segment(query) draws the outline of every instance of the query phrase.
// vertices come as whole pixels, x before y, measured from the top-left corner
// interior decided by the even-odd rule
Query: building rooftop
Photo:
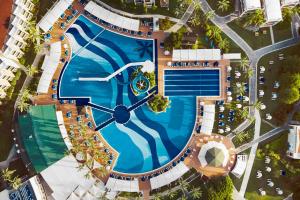
[[[282,20],[282,13],[281,9],[280,0],[265,0],[264,2],[265,6],[265,10],[266,22],[267,23],[277,22]]]
[[[4,0],[6,1],[1,1],[0,8],[1,12],[0,13],[0,46],[2,49],[5,39],[6,35],[7,35],[9,23],[10,17],[11,14],[13,1],[11,0]]]
[[[244,8],[242,8],[246,11],[249,11],[257,9],[260,9],[261,7],[261,1],[259,0],[243,0]]]
[[[282,5],[284,6],[295,5],[300,3],[299,0],[281,0]]]

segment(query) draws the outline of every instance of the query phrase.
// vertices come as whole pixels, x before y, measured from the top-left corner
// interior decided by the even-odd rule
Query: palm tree
[[[206,13],[205,14],[205,21],[207,21],[213,17],[215,16],[215,12],[216,11],[212,10]]]
[[[264,12],[262,9],[259,9],[255,10],[255,12],[253,12],[247,15],[246,18],[246,22],[244,24],[245,28],[247,26],[258,26],[258,27],[265,23],[265,19]]]
[[[186,195],[188,192],[187,193],[188,189],[188,183],[184,180],[181,178],[179,180],[180,187],[185,197]]]
[[[218,3],[218,9],[222,11],[227,11],[229,9],[230,5],[230,1],[228,0],[219,0]]]
[[[300,8],[299,6],[296,6],[292,7],[286,7],[282,8],[282,14],[284,21],[288,20],[289,21],[291,20],[292,16],[300,12]]]
[[[238,95],[243,96],[245,94],[246,90],[245,86],[243,84],[239,87],[236,85],[233,86],[233,92]]]
[[[225,52],[228,52],[229,50],[229,48],[230,44],[228,39],[226,38],[222,39],[220,39],[218,43],[219,48]]]
[[[15,172],[17,170],[9,170],[9,168],[5,168],[7,169],[3,169],[1,172],[1,175],[5,182],[6,181],[10,181],[12,177],[12,176]]]
[[[206,36],[210,38],[211,39],[216,39],[214,40],[219,41],[221,38],[221,32],[222,32],[219,28],[219,27],[212,25],[214,26],[208,26],[210,25],[206,26]]]
[[[35,44],[34,47],[35,54],[36,53],[40,52],[43,48],[44,47],[43,44]]]
[[[15,177],[11,180],[10,184],[12,187],[12,188],[16,190],[21,186],[22,182],[21,178],[17,177]]]
[[[256,109],[260,111],[263,104],[261,101],[256,101],[255,103],[250,106],[252,106]]]
[[[247,68],[245,71],[245,75],[247,79],[251,77],[252,75],[253,77],[254,72],[252,68]]]
[[[177,191],[173,190],[170,189],[168,193],[168,197],[171,199],[175,199],[173,198],[177,195]]]
[[[194,200],[199,199],[202,197],[202,192],[201,188],[197,187],[193,187],[191,190],[191,195],[192,199],[196,199]]]
[[[36,21],[33,20],[29,22],[28,25],[28,29],[29,37],[28,39],[34,44],[39,44],[39,43],[42,39],[42,37],[40,33],[39,29],[36,25]]]
[[[201,3],[198,1],[194,1],[194,9],[196,13],[200,13],[199,12],[201,9]]]
[[[155,194],[153,199],[156,200],[161,200],[162,198],[160,194],[158,193]]]
[[[38,73],[38,68],[35,66],[31,65],[27,68],[28,74],[31,78],[32,77],[37,73]]]
[[[244,70],[245,71],[248,67],[249,69],[250,63],[250,62],[247,57],[243,57],[241,60],[241,66],[242,70]]]
[[[108,173],[108,172],[104,167],[101,167],[97,168],[98,171],[99,172],[101,177],[103,177],[107,175]]]
[[[245,107],[242,109],[237,110],[239,111],[238,115],[242,118],[241,119],[245,120],[246,119],[249,117],[249,111],[247,107]]]
[[[17,104],[17,108],[21,111],[20,112],[28,111],[29,107],[30,109],[30,104],[24,101],[19,101],[18,106]]]
[[[199,26],[201,24],[199,16],[195,14],[195,16],[194,14],[190,21],[191,25],[194,27]]]

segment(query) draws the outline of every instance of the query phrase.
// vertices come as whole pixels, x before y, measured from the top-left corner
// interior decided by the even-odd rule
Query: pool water
[[[79,81],[78,77],[105,77],[112,73],[126,64],[133,62],[142,62],[148,60],[154,62],[154,41],[151,39],[139,39],[118,34],[104,29],[81,15],[67,31],[66,35],[72,47],[72,58],[62,73],[60,82],[59,95],[60,98],[89,98],[92,103],[112,109],[119,105],[128,107],[144,98],[147,94],[136,96],[132,93],[129,82],[130,75],[134,70],[134,68],[129,68],[114,78],[107,82]],[[188,142],[193,131],[196,115],[196,97],[170,97],[171,103],[171,107],[166,112],[158,114],[151,112],[146,104],[145,104],[130,112],[130,120],[125,124],[114,122],[99,130],[102,135],[105,139],[119,154],[119,156],[113,170],[121,173],[144,173],[161,167],[167,164],[181,152]],[[99,110],[93,109],[93,119],[98,126],[112,117],[110,113],[104,112]]]

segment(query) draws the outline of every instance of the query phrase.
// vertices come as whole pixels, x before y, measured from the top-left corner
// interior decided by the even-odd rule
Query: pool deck
[[[234,146],[228,138],[224,137],[222,142],[229,150],[232,155],[230,157],[230,161],[227,166],[223,168],[205,167],[201,167],[197,157],[202,145],[209,141],[214,140],[220,142],[220,137],[216,138],[214,133],[210,136],[194,133],[187,147],[189,147],[194,151],[185,159],[184,163],[190,168],[195,168],[200,173],[208,177],[210,177],[227,174],[230,170],[234,163],[235,158]],[[34,99],[34,104],[40,105],[55,104],[58,111],[62,111],[63,113],[65,125],[68,132],[70,131],[70,125],[76,126],[78,123],[76,119],[78,115],[76,105],[67,103],[62,104],[57,100],[52,100],[52,94],[56,93],[56,91],[52,91],[51,83],[47,94],[39,94]],[[158,32],[153,33],[153,38],[157,39],[158,59],[158,90],[160,94],[163,94],[163,84],[164,82],[163,77],[165,69],[179,69],[174,67],[167,67],[167,62],[171,61],[171,56],[165,56],[162,48],[159,48],[159,44],[165,39],[166,35],[162,30]],[[108,172],[108,175],[103,177],[98,177],[105,183],[107,182],[109,173],[114,173],[115,175],[119,175],[123,177],[132,177],[139,178],[139,185],[140,189],[146,197],[146,200],[151,188],[149,180],[141,181],[140,177],[152,174],[158,171],[162,171],[165,166],[152,172],[137,175],[127,174],[123,174],[111,171],[111,168]],[[198,99],[207,103],[214,103],[215,100],[224,99],[226,98],[226,89],[227,85],[226,78],[226,68],[229,64],[229,60],[222,60],[220,63],[221,77],[222,83],[221,96],[216,98],[202,98]],[[110,152],[115,156],[110,168],[114,167],[118,154],[97,131],[87,128],[87,134],[91,136],[97,134],[101,141],[96,145],[99,150],[103,150],[103,148],[109,148]],[[70,23],[68,23],[65,30],[60,29],[60,24],[65,20],[59,19],[54,26],[51,32],[52,37],[50,41],[47,41],[47,45],[61,40],[60,37],[76,19],[78,17],[74,17]],[[58,80],[63,68],[64,63],[60,63],[52,79]],[[78,16],[83,12],[83,6],[76,0],[73,5],[73,8],[79,11]],[[70,45],[67,39],[62,41],[62,50],[65,43],[70,51]],[[65,57],[63,50],[61,57],[66,59],[67,61],[70,59],[70,55]],[[72,111],[72,117],[68,118],[66,117],[66,113]],[[192,68],[184,67],[181,69],[202,69],[202,67]],[[91,109],[87,106],[87,111],[90,116],[92,116]],[[174,160],[178,160],[183,154],[179,154]],[[70,15],[72,11],[65,11],[66,15]],[[83,118],[83,123],[87,123],[88,119]],[[148,27],[142,27],[143,31],[147,31]],[[104,147],[100,147],[100,143],[104,143]],[[96,124],[92,125],[96,128]],[[75,135],[79,134],[75,131]],[[171,166],[171,162],[167,165]],[[186,150],[185,148],[182,152]],[[91,120],[92,124],[93,120]]]

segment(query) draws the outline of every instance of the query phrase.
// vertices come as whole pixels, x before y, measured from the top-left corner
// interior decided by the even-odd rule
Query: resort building
[[[271,26],[275,25],[276,24],[281,21],[282,21],[282,13],[281,9],[280,0],[264,0],[264,7],[265,13],[266,25]]]
[[[289,125],[288,143],[288,145],[287,156],[288,156],[294,159],[300,159],[300,125],[298,124],[293,124]]]
[[[300,2],[299,0],[281,0],[281,3],[282,7],[291,6],[292,7],[298,5]]]
[[[242,14],[257,10],[257,9],[261,9],[261,1],[259,0],[241,0],[241,2]]]
[[[28,36],[27,28],[28,26],[28,21],[30,21],[32,14],[31,12],[34,6],[34,4],[29,0],[20,0],[12,1],[8,0],[3,2],[0,6],[1,14],[1,21],[6,21],[7,24],[1,25],[0,30],[1,34],[0,41],[1,48],[0,59],[0,99],[6,96],[5,90],[7,90],[10,86],[10,82],[14,77],[14,73],[20,66],[18,63],[17,59],[23,56],[23,52],[22,49],[27,45],[26,40]]]

